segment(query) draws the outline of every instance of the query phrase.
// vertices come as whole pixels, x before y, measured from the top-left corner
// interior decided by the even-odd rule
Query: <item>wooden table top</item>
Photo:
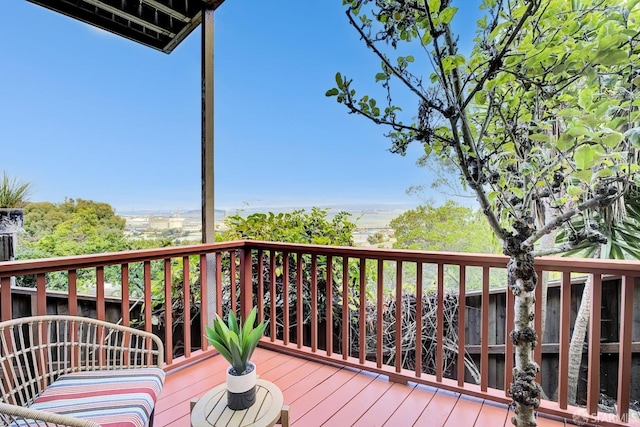
[[[222,383],[211,390],[198,400],[191,412],[191,423],[193,427],[226,426],[250,426],[271,427],[279,421],[284,400],[281,390],[274,384],[266,380],[258,379],[256,387],[256,402],[249,409],[238,411],[232,410],[227,407],[226,383]]]

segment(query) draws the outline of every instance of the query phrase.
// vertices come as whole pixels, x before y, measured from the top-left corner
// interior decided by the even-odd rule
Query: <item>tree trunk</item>
[[[593,276],[589,275],[584,287],[582,294],[581,301],[576,318],[571,339],[569,353],[568,390],[568,400],[570,404],[577,404],[577,391],[584,344],[591,311],[591,292],[593,284]],[[593,258],[600,258],[601,252],[601,247],[599,244]]]
[[[533,309],[535,288],[537,279],[533,265],[534,259],[530,252],[512,255],[507,268],[509,286],[515,298],[515,316],[514,329],[509,336],[514,344],[515,356],[515,366],[513,372],[513,379],[510,392],[515,404],[515,415],[511,420],[514,425],[520,427],[533,427],[537,425],[534,411],[539,406],[541,387],[535,380],[535,376],[540,367],[533,361],[533,349],[537,343],[537,337],[533,325],[534,313]]]

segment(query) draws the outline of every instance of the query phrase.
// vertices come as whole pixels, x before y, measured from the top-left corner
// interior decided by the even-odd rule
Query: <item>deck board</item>
[[[393,383],[385,377],[353,369],[323,364],[258,348],[252,359],[258,367],[258,375],[262,378],[275,383],[283,392],[285,404],[290,406],[290,425],[300,427],[327,426],[428,426],[432,427],[445,426],[509,426],[511,414],[507,406],[421,385]],[[190,401],[203,395],[209,390],[224,381],[228,364],[221,356],[215,356],[168,374],[156,409],[154,426],[159,427],[189,427]],[[538,418],[540,427],[564,427],[566,423],[553,419]]]
[[[431,401],[438,391],[435,389],[415,386],[407,397],[398,407],[384,425],[389,427],[403,425],[412,425],[416,424],[421,425],[417,421],[421,416],[423,412],[428,406]],[[433,425],[428,423],[422,425]]]

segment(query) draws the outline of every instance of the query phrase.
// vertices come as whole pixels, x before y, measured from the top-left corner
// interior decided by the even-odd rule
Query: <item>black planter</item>
[[[17,208],[0,208],[0,234],[14,234],[23,231],[24,210]]]
[[[256,400],[256,386],[253,386],[252,388],[242,393],[233,393],[227,390],[227,405],[230,409],[235,410],[242,410],[250,408],[254,404]]]
[[[255,364],[248,362],[246,370],[239,376],[231,365],[227,370],[227,406],[233,410],[242,410],[247,409],[255,403],[256,399],[256,394],[257,374]]]

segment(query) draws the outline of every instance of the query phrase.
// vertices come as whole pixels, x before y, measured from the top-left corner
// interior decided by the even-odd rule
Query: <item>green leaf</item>
[[[449,24],[452,20],[456,13],[458,9],[457,7],[447,7],[441,11],[439,15],[439,19],[442,24]]]
[[[508,189],[517,197],[521,199],[524,197],[524,191],[521,189],[517,187],[513,187]]]
[[[627,137],[632,145],[637,148],[640,148],[640,127],[636,127],[630,129],[625,132],[624,136]]]
[[[547,134],[538,133],[534,134],[530,134],[528,138],[533,141],[549,142],[550,140],[550,136]]]
[[[567,193],[572,196],[576,196],[582,194],[583,191],[581,187],[572,185],[567,187]]]
[[[574,176],[583,182],[587,183],[587,184],[591,183],[592,176],[592,172],[591,169],[586,169],[580,171],[574,172],[573,176]]]
[[[231,364],[233,363],[233,358],[226,345],[217,339],[213,336],[209,335],[207,330],[207,339],[214,348]],[[211,329],[208,327],[207,325],[207,329]]]
[[[325,96],[329,97],[338,95],[339,93],[339,92],[337,88],[331,88],[333,89],[329,89],[325,94]]]
[[[338,88],[341,88],[343,85],[343,80],[340,72],[337,72],[335,76],[335,78]]]
[[[602,143],[607,146],[607,147],[612,148],[616,147],[624,138],[623,134],[619,132],[612,132],[605,134],[602,138]]]
[[[569,128],[564,132],[566,134],[573,137],[584,136],[589,136],[589,137],[593,136],[593,132],[586,127],[577,125]]]
[[[375,75],[375,81],[377,82],[388,79],[387,78],[387,74],[380,72]]]
[[[414,62],[414,57],[411,55],[407,56],[405,59],[406,61],[411,63]]]
[[[593,146],[587,144],[583,144],[578,147],[575,151],[574,155],[574,159],[578,170],[590,169],[596,155],[596,152]]]
[[[237,337],[239,334],[239,328],[238,321],[234,312],[230,310],[228,317],[228,327],[230,332],[234,333]],[[231,333],[230,336],[232,337]]]
[[[592,103],[593,93],[589,88],[585,88],[580,91],[579,96],[578,103],[583,109],[588,110],[590,107]]]

